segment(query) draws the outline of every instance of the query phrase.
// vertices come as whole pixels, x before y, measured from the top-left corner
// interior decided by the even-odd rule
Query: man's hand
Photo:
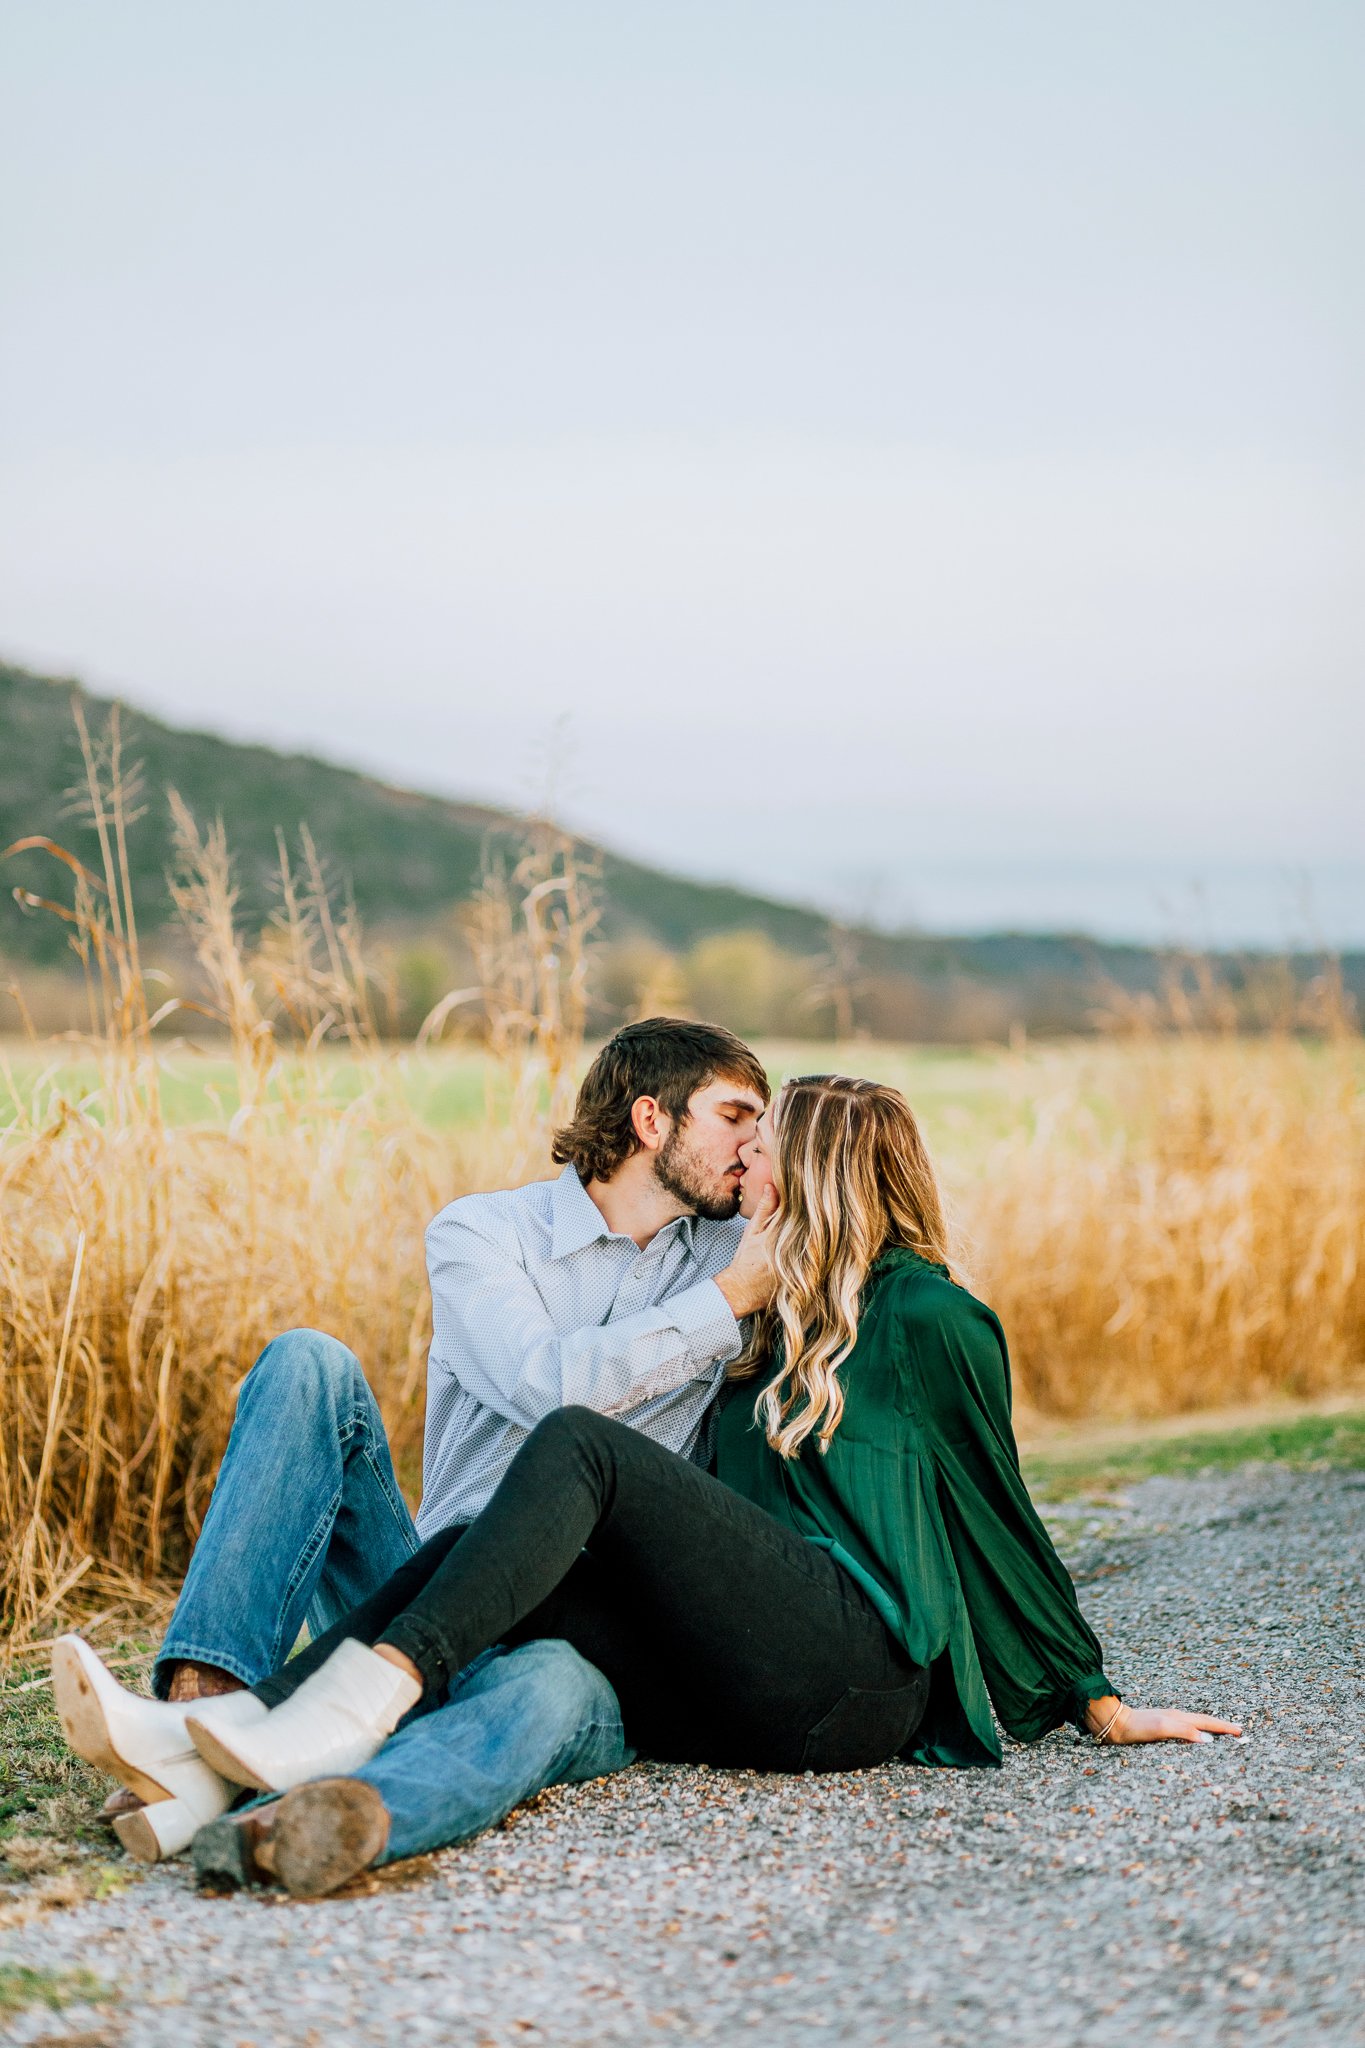
[[[755,1313],[771,1301],[777,1285],[773,1264],[773,1245],[778,1204],[775,1192],[770,1185],[762,1190],[753,1216],[749,1221],[731,1264],[715,1276],[715,1283],[738,1320]]]

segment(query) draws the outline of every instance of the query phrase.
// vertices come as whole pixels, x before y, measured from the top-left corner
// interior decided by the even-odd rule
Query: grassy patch
[[[49,1971],[13,1964],[0,1964],[0,2013],[14,2012],[39,2003],[56,2010],[73,2003],[98,2003],[107,2001],[115,1995],[114,1990],[85,1969],[62,1972]]]
[[[1299,1417],[1229,1430],[1144,1437],[1136,1433],[1131,1440],[1073,1452],[1025,1451],[1021,1460],[1030,1491],[1043,1500],[1107,1494],[1152,1476],[1185,1476],[1231,1469],[1252,1461],[1276,1462],[1299,1468],[1365,1469],[1365,1415],[1364,1411]]]
[[[107,1839],[92,1818],[108,1789],[104,1778],[71,1754],[62,1736],[48,1686],[26,1691],[19,1689],[39,1672],[18,1670],[9,1689],[0,1695],[0,1855],[6,1877],[15,1874],[5,1854],[10,1841],[47,1841],[56,1849],[104,1845]]]
[[[0,1886],[29,1885],[38,1880],[63,1903],[74,1902],[76,1896],[102,1897],[126,1874],[117,1842],[95,1818],[111,1782],[71,1754],[65,1743],[54,1708],[50,1686],[30,1683],[46,1676],[43,1665],[14,1668],[0,1694]],[[142,1640],[122,1644],[110,1653],[115,1658],[136,1656],[148,1647]],[[95,1859],[112,1854],[121,1858],[117,1871]],[[56,1886],[58,1875],[80,1881]],[[118,1675],[126,1678],[135,1667],[120,1666]]]

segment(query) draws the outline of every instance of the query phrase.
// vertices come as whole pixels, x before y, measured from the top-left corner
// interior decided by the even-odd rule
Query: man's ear
[[[642,1095],[633,1102],[631,1112],[632,1126],[640,1146],[647,1151],[656,1152],[661,1149],[670,1132],[672,1120],[662,1109],[656,1098]]]

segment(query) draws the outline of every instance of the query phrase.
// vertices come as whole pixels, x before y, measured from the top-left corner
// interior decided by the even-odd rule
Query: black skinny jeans
[[[693,1464],[629,1427],[580,1406],[556,1410],[532,1431],[475,1523],[438,1532],[374,1594],[256,1690],[271,1705],[288,1696],[347,1637],[391,1645],[413,1659],[431,1696],[486,1647],[545,1638],[565,1640],[602,1671],[617,1692],[629,1741],[655,1759],[785,1771],[853,1769],[886,1761],[915,1733],[928,1697],[928,1673],[912,1664],[859,1585],[822,1551]]]

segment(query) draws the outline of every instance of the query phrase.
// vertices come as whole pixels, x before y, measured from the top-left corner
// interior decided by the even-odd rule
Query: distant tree
[[[690,1009],[696,1014],[724,1024],[745,1036],[805,1036],[814,1029],[809,999],[815,977],[811,962],[784,951],[763,931],[723,932],[703,939],[687,953],[681,967]]]

